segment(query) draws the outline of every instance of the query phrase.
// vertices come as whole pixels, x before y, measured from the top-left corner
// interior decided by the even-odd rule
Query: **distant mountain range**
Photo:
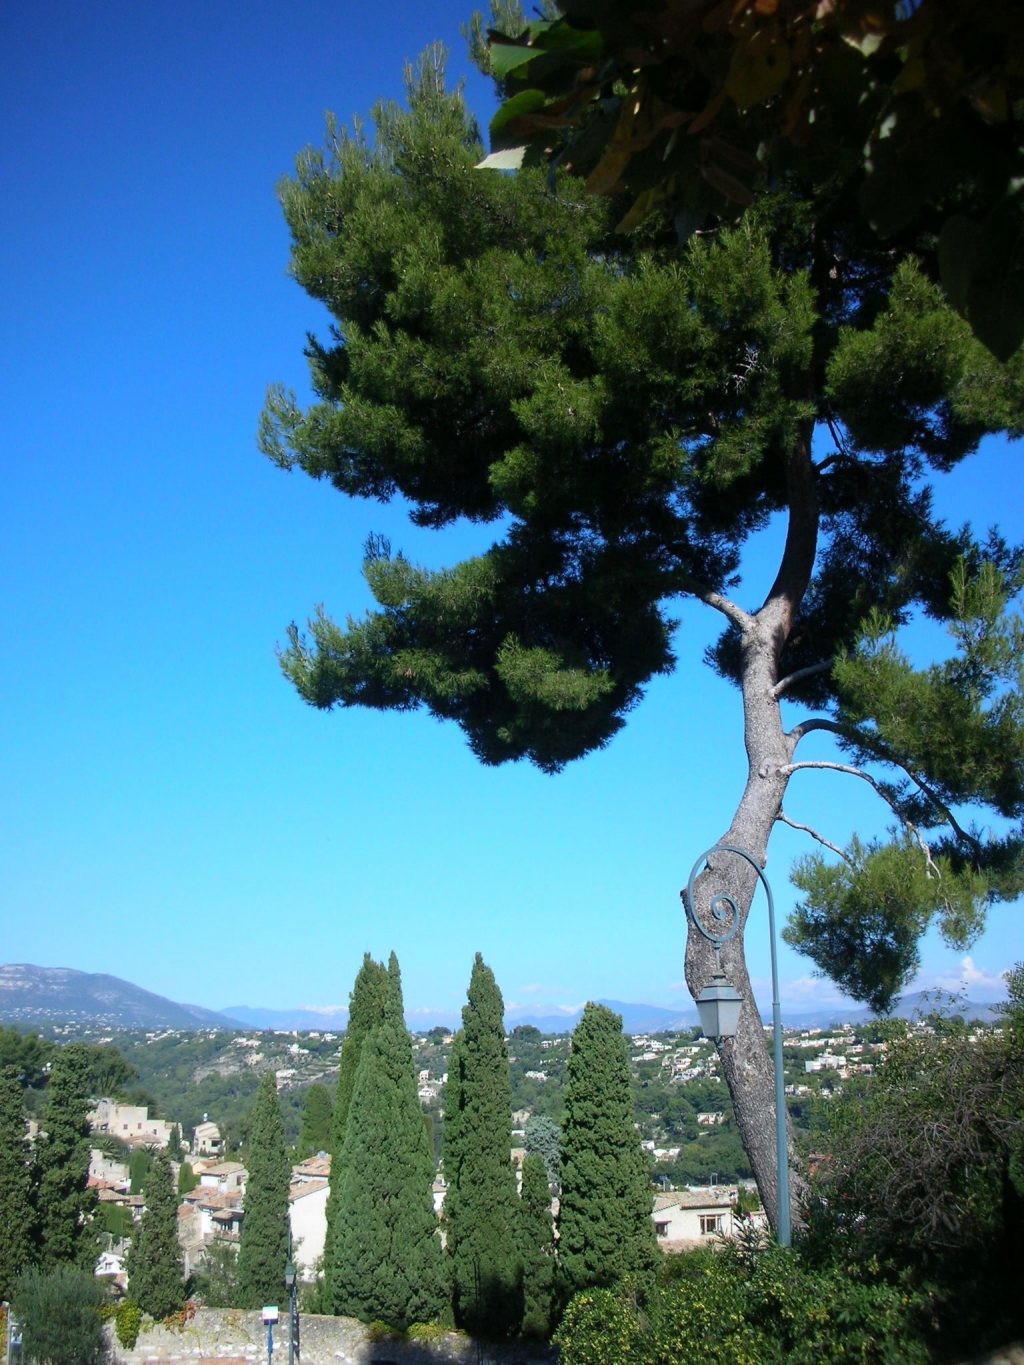
[[[0,965],[0,1023],[41,1026],[69,1023],[112,1029],[161,1028],[344,1032],[349,1011],[337,1008],[270,1009],[240,1005],[217,1011],[171,1001],[111,975],[86,973],[66,968],[45,968],[26,964]],[[696,1026],[696,1008],[675,1009],[603,999],[601,1003],[622,1016],[624,1031],[630,1034],[681,1031]],[[944,991],[916,992],[901,998],[892,1013],[907,1019],[931,1012],[958,1013],[968,1020],[991,1022],[999,1016],[994,1005],[967,1001]],[[871,1017],[871,1011],[852,1005],[789,1010],[783,1005],[783,1023],[790,1028],[809,1028],[861,1022]],[[574,1030],[582,1012],[582,1008],[570,1014],[546,1015],[517,1014],[506,1017],[506,1026],[530,1025],[545,1033],[565,1033]],[[458,1012],[408,1013],[407,1025],[420,1033],[436,1026],[452,1029],[459,1023]]]
[[[111,975],[80,972],[69,968],[48,968],[25,964],[0,965],[0,1022],[34,1025],[71,1023],[118,1029],[163,1027],[180,1029],[221,1028],[239,1028],[239,1023],[219,1013],[197,1006],[177,1003]]]

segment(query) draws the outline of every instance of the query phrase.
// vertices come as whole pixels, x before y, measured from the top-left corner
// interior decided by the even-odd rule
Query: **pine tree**
[[[306,1091],[303,1103],[299,1138],[296,1149],[296,1157],[301,1160],[317,1153],[330,1151],[333,1114],[333,1106],[328,1088],[320,1083],[313,1083]]]
[[[456,1322],[477,1334],[505,1335],[518,1328],[521,1311],[520,1269],[516,1231],[518,1208],[514,1170],[511,1161],[511,1093],[502,996],[491,970],[476,954],[460,1028],[450,1054],[445,1109],[443,1157],[447,1187],[444,1212],[448,1255],[451,1263]]]
[[[162,1151],[155,1158],[147,1176],[143,1216],[130,1246],[126,1268],[129,1279],[129,1297],[144,1312],[156,1319],[162,1319],[180,1308],[185,1297],[182,1260],[177,1234],[177,1204],[170,1158]]]
[[[97,1243],[91,1221],[96,1199],[87,1184],[90,1159],[90,1099],[88,1085],[90,1058],[81,1044],[70,1044],[60,1049],[52,1064],[42,1123],[43,1134],[36,1147],[35,1182],[40,1266],[45,1271],[61,1265],[77,1265],[91,1271]]]
[[[341,1175],[341,1158],[346,1132],[347,1119],[363,1044],[371,1032],[379,1026],[385,1016],[388,987],[388,972],[384,965],[374,960],[367,951],[355,979],[350,996],[349,1016],[341,1052],[330,1139],[331,1174],[327,1205],[324,1256],[324,1267],[331,1265],[334,1230],[338,1224]]]
[[[530,760],[549,773],[613,740],[653,679],[680,664],[679,711],[697,706],[676,621],[681,597],[718,614],[723,633],[707,660],[737,687],[736,734],[746,745],[747,769],[719,829],[754,862],[717,855],[695,881],[685,964],[688,987],[697,996],[720,964],[744,1000],[736,1036],[718,1051],[768,1217],[778,1223],[772,1070],[738,932],[718,953],[693,925],[730,897],[742,931],[773,832],[824,765],[880,797],[877,830],[894,815],[913,838],[845,850],[849,878],[812,863],[800,871],[807,902],[794,928],[802,950],[841,985],[877,1002],[914,975],[920,938],[930,923],[962,950],[982,928],[990,899],[1015,900],[1024,885],[1018,824],[1024,812],[1017,557],[998,536],[951,530],[935,514],[931,486],[976,451],[984,434],[1024,429],[1022,351],[1003,366],[979,343],[920,263],[935,250],[924,231],[881,243],[827,175],[802,178],[799,163],[728,227],[679,243],[673,226],[616,237],[607,208],[567,175],[552,196],[545,174],[485,175],[475,126],[459,97],[445,94],[441,60],[429,53],[409,79],[409,109],[379,105],[373,139],[330,125],[326,151],[306,151],[281,196],[294,239],[293,276],[331,312],[331,337],[308,346],[315,400],[307,412],[282,389],[271,390],[260,434],[269,457],[350,495],[406,499],[415,524],[440,530],[465,517],[500,528],[488,551],[432,572],[371,537],[362,567],[377,609],[340,627],[318,611],[305,635],[294,627],[281,665],[305,701],[317,707],[424,708],[459,725],[482,762]],[[895,644],[901,627],[924,614],[950,625],[955,653],[930,669],[916,668]],[[771,520],[784,529],[775,563],[742,549]],[[623,135],[652,117],[621,90]],[[676,156],[698,145],[665,126]],[[823,848],[839,849],[837,830],[813,830]],[[652,148],[638,138],[636,164],[650,170]],[[797,757],[812,735],[827,757]],[[688,182],[703,193],[715,166]],[[958,267],[977,253],[950,251]]]
[[[548,1174],[542,1156],[530,1153],[523,1161],[519,1216],[519,1249],[522,1266],[523,1311],[521,1329],[524,1336],[545,1339],[549,1336],[552,1323],[554,1289],[555,1253]]]
[[[250,1118],[250,1138],[246,1164],[248,1173],[243,1205],[244,1214],[238,1257],[238,1307],[257,1308],[265,1304],[277,1304],[283,1301],[285,1267],[288,1259],[290,1166],[285,1145],[284,1126],[273,1073],[265,1073],[261,1080]]]
[[[0,1070],[0,1300],[11,1300],[18,1275],[29,1266],[32,1254],[33,1213],[31,1199],[31,1185],[22,1091],[13,1068]]]
[[[653,1266],[656,1254],[651,1192],[647,1169],[633,1115],[627,1047],[620,1017],[602,1005],[588,1003],[574,1032],[567,1069],[562,1156],[562,1181],[558,1222],[559,1277],[570,1293],[586,1288],[611,1284],[631,1272],[648,1272]]]
[[[432,1197],[434,1163],[418,1100],[409,1037],[403,1019],[397,972],[391,971],[387,996],[387,1018],[365,1037],[350,1106],[338,1181],[338,1215],[326,1274],[335,1311],[369,1321],[380,1320],[402,1330],[412,1322],[436,1320],[447,1308],[441,1249]]]

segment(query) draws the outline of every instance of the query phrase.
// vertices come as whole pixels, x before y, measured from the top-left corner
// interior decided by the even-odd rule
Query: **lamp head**
[[[700,993],[696,1000],[701,1029],[705,1036],[714,1040],[735,1036],[743,999],[720,971]]]

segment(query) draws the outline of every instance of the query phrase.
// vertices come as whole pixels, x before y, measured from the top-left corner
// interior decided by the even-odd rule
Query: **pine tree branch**
[[[780,809],[776,817],[776,821],[784,824],[796,830],[807,833],[818,842],[841,858],[849,865],[853,865],[852,860],[846,852],[823,836],[817,831],[808,825],[800,823],[791,819]]]
[[[698,580],[684,574],[681,585],[683,590],[721,613],[741,631],[748,631],[754,625],[754,618],[730,599]]]
[[[772,698],[777,700],[794,684],[806,677],[829,671],[832,666],[832,660],[823,660],[817,663],[800,668],[780,680],[771,691]]]

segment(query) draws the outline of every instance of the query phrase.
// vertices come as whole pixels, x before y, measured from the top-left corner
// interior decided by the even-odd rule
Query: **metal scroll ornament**
[[[769,911],[773,918],[773,907],[771,891],[766,878],[759,864],[751,854],[736,846],[719,843],[701,855],[694,864],[689,877],[684,898],[684,906],[687,916],[698,931],[717,951],[737,934],[740,924],[740,910],[734,899],[725,892],[716,893],[711,899],[707,913],[713,923],[711,927],[706,926],[697,916],[695,908],[695,882],[712,856],[719,853],[731,853],[745,860],[755,871],[768,896]]]

